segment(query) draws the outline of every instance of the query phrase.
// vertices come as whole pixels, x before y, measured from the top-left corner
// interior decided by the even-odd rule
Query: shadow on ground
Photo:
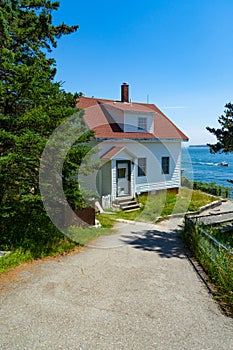
[[[156,252],[160,257],[165,258],[174,258],[174,257],[183,259],[186,258],[185,251],[185,246],[181,240],[178,236],[179,231],[177,230],[172,231],[168,232],[155,230],[143,230],[139,232],[132,231],[129,235],[123,235],[121,240],[124,244],[128,244],[134,247],[134,248],[143,250],[147,251]]]

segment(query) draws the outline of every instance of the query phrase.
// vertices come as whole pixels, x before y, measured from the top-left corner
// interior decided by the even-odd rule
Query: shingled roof
[[[83,97],[83,96],[78,99],[77,107],[85,110],[84,118],[86,123],[91,130],[95,131],[95,137],[98,139],[149,139],[163,139],[188,141],[188,137],[167,118],[154,104],[138,103],[129,103],[111,100]],[[125,112],[125,113],[130,112],[141,114],[139,113],[150,113],[154,115],[154,129],[153,133],[129,132],[124,132],[121,125],[117,124],[105,107],[109,105]]]

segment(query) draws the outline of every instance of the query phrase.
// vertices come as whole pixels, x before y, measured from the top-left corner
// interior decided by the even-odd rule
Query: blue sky
[[[149,95],[149,103],[155,103],[169,118],[189,136],[191,144],[215,142],[215,138],[204,128],[208,126],[218,127],[217,118],[223,113],[225,104],[233,100],[233,0],[227,0],[139,0],[98,1],[60,0],[60,9],[54,13],[54,20],[56,24],[64,22],[70,25],[78,24],[79,28],[76,33],[64,37],[58,41],[58,46],[52,53],[57,62],[57,80],[64,82],[63,86],[67,91],[76,92],[82,91],[86,96],[93,96],[101,98],[120,99],[120,83],[127,81],[130,86],[130,99],[137,102],[146,102]]]

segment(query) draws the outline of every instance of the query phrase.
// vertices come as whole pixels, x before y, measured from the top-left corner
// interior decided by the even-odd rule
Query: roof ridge
[[[85,110],[84,118],[90,128],[91,129],[96,131],[96,138],[112,138],[149,139],[153,138],[158,139],[182,140],[187,141],[188,137],[154,104],[149,104],[141,102],[132,102],[132,108],[130,108],[130,103],[125,103],[121,101],[97,98],[93,97],[82,97],[78,98],[77,107]],[[134,111],[139,113],[154,112],[154,117],[155,125],[153,133],[127,132],[123,132],[121,125],[117,122],[115,120],[104,105],[105,104],[114,107],[113,102],[119,102],[118,107],[125,111],[133,111],[134,107],[137,106]]]

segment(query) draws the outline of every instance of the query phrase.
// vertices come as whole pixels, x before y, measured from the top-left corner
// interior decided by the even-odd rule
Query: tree
[[[59,2],[53,2],[49,0],[0,0],[0,135],[0,191],[2,195],[0,199],[0,214],[1,220],[0,229],[2,233],[0,245],[20,244],[27,239],[41,240],[43,235],[51,226],[44,210],[39,189],[39,171],[41,155],[49,137],[59,124],[74,113],[77,96],[66,92],[61,88],[61,84],[54,81],[56,70],[56,64],[53,58],[47,57],[56,46],[58,40],[61,36],[75,32],[79,26],[68,26],[63,23],[57,26],[52,25],[52,11],[59,9]],[[81,143],[82,147],[78,147],[78,142],[66,160],[64,183],[65,190],[69,193],[71,203],[75,208],[84,204],[78,195],[79,201],[71,195],[71,185],[67,178],[77,169],[83,158],[90,149]],[[91,132],[86,135],[85,142],[92,136]],[[72,168],[68,166],[72,162]]]
[[[218,119],[218,121],[221,126],[221,127],[216,129],[214,128],[207,127],[207,130],[211,133],[215,135],[218,141],[216,144],[209,144],[211,153],[222,152],[228,153],[229,152],[233,152],[233,103],[229,103],[225,105],[226,110],[224,111],[225,115],[221,115]]]
[[[59,2],[54,2],[47,0],[0,0],[1,9],[0,12],[0,35],[1,58],[0,62],[1,88],[1,97],[0,110],[3,115],[19,115],[27,109],[43,104],[47,98],[48,94],[48,85],[45,90],[45,85],[54,78],[56,72],[54,59],[46,57],[46,51],[51,52],[57,45],[56,39],[60,38],[63,34],[69,34],[77,30],[78,26],[68,26],[63,24],[56,26],[52,25],[52,18],[51,11],[59,9]]]

